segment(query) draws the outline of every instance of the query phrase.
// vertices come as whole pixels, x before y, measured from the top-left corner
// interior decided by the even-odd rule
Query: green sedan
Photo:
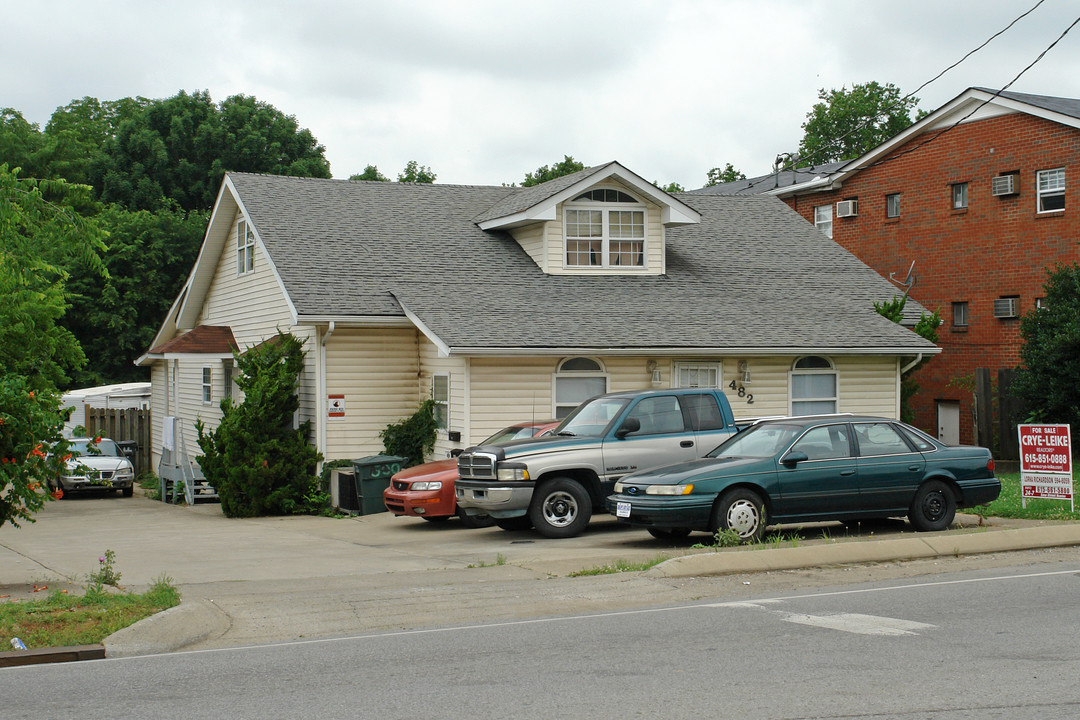
[[[682,537],[695,530],[714,532],[730,529],[746,542],[759,541],[768,525],[831,520],[845,521],[906,516],[917,531],[939,531],[951,526],[957,509],[990,503],[1001,491],[990,450],[979,447],[946,445],[901,422],[870,416],[830,415],[773,419],[760,422],[725,442],[702,459],[634,472],[618,480],[606,508],[622,522],[643,527],[657,538]]]

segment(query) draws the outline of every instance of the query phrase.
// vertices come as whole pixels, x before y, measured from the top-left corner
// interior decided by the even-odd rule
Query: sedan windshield
[[[539,428],[532,426],[512,426],[503,429],[479,443],[483,445],[508,443],[514,440],[531,438],[535,436]]]
[[[90,440],[84,439],[75,439],[69,445],[69,452],[74,456],[82,456],[97,455],[118,457],[122,455],[113,440],[104,439],[94,445]],[[92,447],[96,448],[93,450],[89,449]]]
[[[803,430],[802,426],[769,423],[754,426],[743,432],[736,435],[709,453],[709,457],[770,457],[776,455],[785,449],[798,435]]]
[[[624,398],[608,398],[600,397],[586,402],[574,410],[555,431],[555,435],[598,437],[602,435],[610,423],[620,412],[625,406],[628,401]]]

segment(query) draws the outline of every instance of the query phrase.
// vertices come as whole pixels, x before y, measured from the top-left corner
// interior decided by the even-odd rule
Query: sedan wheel
[[[757,493],[745,488],[735,488],[722,495],[714,509],[712,527],[716,530],[730,530],[736,533],[743,542],[757,542],[763,537],[766,524],[766,515],[763,501]]]
[[[950,488],[942,481],[935,480],[924,483],[917,492],[913,501],[909,514],[909,519],[912,525],[919,531],[939,531],[948,528],[952,523],[955,517],[956,501]]]

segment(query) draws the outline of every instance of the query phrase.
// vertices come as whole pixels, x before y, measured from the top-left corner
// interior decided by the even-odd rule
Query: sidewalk
[[[1080,524],[991,519],[982,527],[974,516],[958,516],[958,528],[940,533],[913,533],[905,523],[886,521],[852,536],[837,524],[804,526],[797,547],[693,549],[692,544],[709,540],[703,533],[680,543],[663,543],[609,518],[597,518],[586,534],[566,540],[548,540],[529,532],[463,529],[454,521],[436,524],[382,514],[341,519],[308,517],[225,519],[217,505],[171,506],[138,497],[73,499],[47,505],[34,524],[0,529],[0,595],[34,599],[34,586],[81,592],[81,583],[107,549],[114,550],[122,585],[138,592],[162,574],[169,575],[182,591],[183,604],[114,634],[104,642],[107,657],[255,644],[301,638],[326,637],[384,630],[608,610],[615,605],[641,607],[690,600],[736,574],[743,585],[774,571],[959,556],[1080,545]],[[642,573],[572,577],[568,574],[615,563],[652,561],[662,554],[671,558]]]

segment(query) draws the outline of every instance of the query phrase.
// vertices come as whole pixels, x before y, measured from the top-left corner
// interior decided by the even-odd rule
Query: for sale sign
[[[1018,425],[1021,459],[1021,472],[1042,473],[1072,473],[1071,458],[1070,425]]]
[[[1018,425],[1020,445],[1022,504],[1026,505],[1026,498],[1067,499],[1074,508],[1070,425]]]

